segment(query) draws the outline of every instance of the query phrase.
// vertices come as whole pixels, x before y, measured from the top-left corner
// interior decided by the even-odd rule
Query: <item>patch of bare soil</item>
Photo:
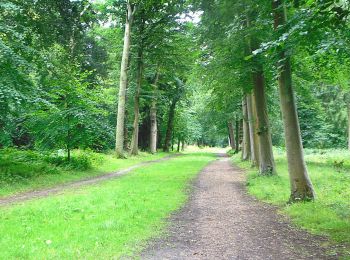
[[[64,190],[78,188],[82,186],[90,185],[98,183],[107,180],[113,179],[124,175],[134,170],[143,166],[153,164],[159,162],[168,160],[179,155],[177,154],[171,155],[160,159],[149,161],[143,162],[123,170],[118,171],[98,176],[84,179],[64,184],[56,186],[51,188],[31,191],[21,193],[11,196],[0,198],[0,207],[10,205],[14,203],[18,203],[37,198],[45,197],[56,194],[62,193]]]
[[[141,259],[268,259],[292,259],[296,260],[307,259],[339,259],[337,253],[329,254],[330,248],[326,248],[327,239],[313,235],[295,228],[285,219],[278,215],[277,208],[260,202],[248,195],[245,186],[245,177],[243,171],[231,164],[229,158],[221,158],[208,166],[202,171],[194,185],[191,197],[187,205],[178,213],[171,217],[171,226],[169,230],[169,236],[151,242],[148,247],[141,255]]]

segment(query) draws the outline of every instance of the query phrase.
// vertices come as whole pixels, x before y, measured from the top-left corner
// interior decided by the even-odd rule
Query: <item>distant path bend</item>
[[[250,196],[246,193],[244,172],[237,167],[232,165],[229,158],[225,158],[221,158],[212,163],[202,171],[194,185],[191,197],[187,205],[178,213],[171,218],[171,224],[168,237],[151,242],[149,246],[141,255],[141,259],[206,259],[210,260],[219,259],[259,259],[263,260],[274,259],[278,260],[285,259],[338,259],[337,255],[327,255],[326,250],[321,245],[327,243],[326,239],[319,237],[313,236],[306,232],[298,230],[290,225],[288,221],[279,216],[275,207],[260,202]]]
[[[12,204],[26,201],[38,198],[46,197],[51,195],[58,194],[66,190],[83,186],[95,184],[104,181],[116,178],[124,175],[134,170],[143,166],[149,165],[160,162],[165,161],[181,155],[179,154],[174,154],[172,155],[166,156],[162,158],[154,160],[142,162],[125,169],[97,176],[75,181],[57,185],[51,188],[34,190],[32,191],[24,192],[0,198],[0,207],[7,206]]]

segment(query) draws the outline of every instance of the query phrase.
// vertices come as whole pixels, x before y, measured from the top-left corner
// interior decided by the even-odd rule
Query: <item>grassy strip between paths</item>
[[[140,168],[126,176],[97,185],[89,186],[73,191],[68,191],[62,195],[45,198],[6,208],[0,208],[0,231],[1,235],[0,246],[0,259],[109,259],[114,258],[118,259],[122,256],[130,256],[140,251],[147,239],[159,235],[164,228],[168,215],[183,206],[187,198],[186,188],[190,182],[204,166],[214,159],[213,155],[206,153],[198,153],[196,154],[189,154],[152,165]]]
[[[249,162],[241,162],[239,155],[233,155],[233,161],[241,167],[248,170],[247,182],[247,186],[249,193],[261,200],[277,205],[281,207],[281,212],[289,216],[294,223],[314,234],[324,235],[329,237],[334,241],[338,243],[350,244],[350,172],[349,167],[350,163],[348,151],[315,151],[313,152],[306,150],[306,159],[310,176],[312,181],[318,198],[313,202],[309,202],[295,203],[291,205],[286,204],[289,198],[290,190],[286,158],[284,151],[275,149],[275,153],[276,165],[278,176],[267,177],[259,176],[256,169],[252,169]],[[350,255],[349,246],[348,248],[346,254]],[[340,166],[338,162],[343,162]]]
[[[13,150],[0,150],[0,197],[11,195],[22,192],[32,190],[43,188],[48,188],[57,185],[99,175],[124,169],[142,162],[160,159],[169,154],[160,152],[154,155],[147,153],[141,153],[137,156],[131,157],[127,159],[118,159],[113,153],[107,154],[80,151],[78,150],[73,152],[73,158],[81,159],[76,164],[88,163],[92,165],[86,169],[75,168],[64,166],[58,166],[48,161],[44,160],[44,156],[35,152],[27,151]]]

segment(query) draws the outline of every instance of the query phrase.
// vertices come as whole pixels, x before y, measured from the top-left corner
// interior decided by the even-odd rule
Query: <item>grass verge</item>
[[[46,188],[61,184],[99,175],[127,168],[131,166],[142,162],[159,159],[169,154],[161,152],[154,155],[147,153],[141,153],[137,156],[126,159],[118,159],[113,153],[107,154],[79,151],[80,150],[73,151],[73,160],[71,164],[66,164],[58,157],[52,157],[31,151],[23,151],[12,149],[0,150],[0,197],[11,195],[22,192],[42,188]]]
[[[189,154],[156,164],[137,169],[132,173],[118,179],[68,192],[62,195],[45,198],[6,208],[0,208],[0,232],[2,236],[0,243],[0,259],[118,259],[123,256],[130,256],[141,250],[147,239],[159,235],[165,226],[165,219],[174,211],[180,208],[187,199],[186,187],[191,179],[209,162],[215,158],[209,153],[198,154]]]
[[[286,158],[285,151],[275,149],[275,155],[276,165],[278,176],[266,177],[257,175],[257,169],[251,169],[249,162],[241,162],[239,155],[233,155],[233,161],[241,167],[248,171],[247,182],[247,186],[249,193],[261,200],[280,206],[282,212],[290,217],[292,221],[300,227],[304,228],[312,233],[327,236],[338,243],[350,244],[350,176],[348,151],[318,151],[306,150],[305,155],[311,180],[312,180],[318,198],[313,202],[296,203],[291,205],[286,204],[289,198],[290,190]],[[346,252],[350,255],[350,251]]]

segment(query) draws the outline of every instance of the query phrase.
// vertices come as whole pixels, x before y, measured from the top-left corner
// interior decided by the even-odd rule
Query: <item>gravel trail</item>
[[[328,255],[324,246],[328,243],[325,238],[314,236],[292,227],[290,223],[279,215],[275,207],[260,202],[250,196],[246,193],[244,172],[231,164],[230,159],[223,156],[219,159],[212,163],[203,170],[194,184],[193,191],[189,201],[184,208],[170,219],[171,223],[168,236],[164,238],[150,242],[149,246],[141,255],[141,259],[249,259],[274,259],[278,260],[291,259],[297,260],[308,259],[340,259],[336,254]]]

